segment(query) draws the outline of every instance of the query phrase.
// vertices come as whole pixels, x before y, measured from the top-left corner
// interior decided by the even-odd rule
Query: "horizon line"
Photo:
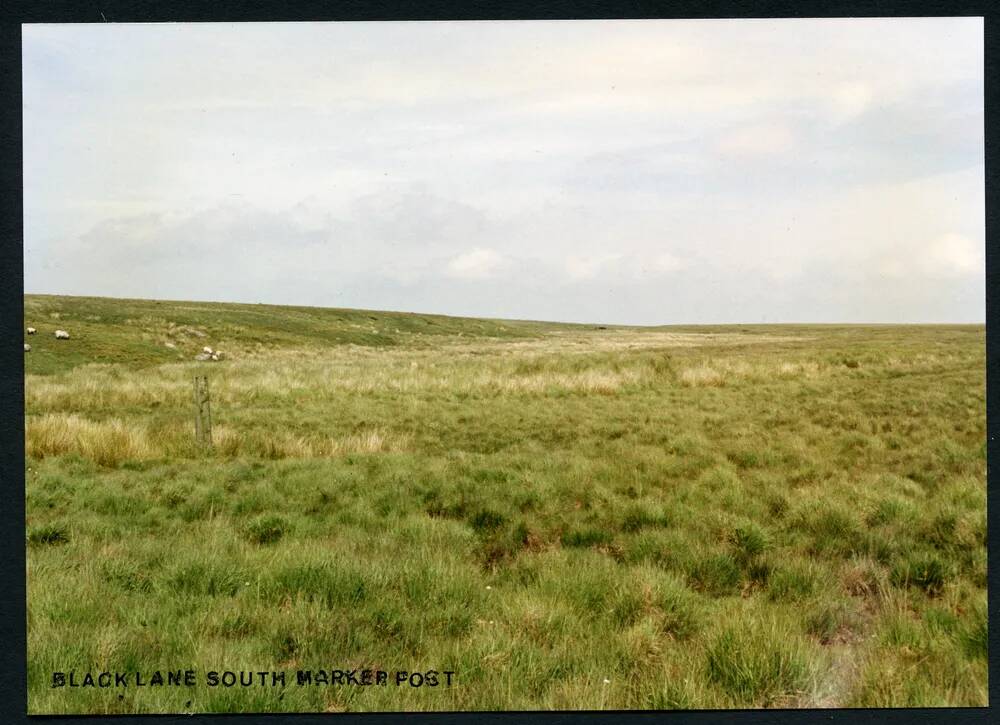
[[[257,302],[225,300],[205,300],[161,298],[124,297],[109,295],[88,295],[61,293],[23,291],[21,296],[83,298],[127,301],[148,302],[236,305],[300,308],[323,310],[337,310],[444,317],[453,318],[525,323],[617,327],[624,328],[696,327],[804,325],[821,326],[985,326],[987,321],[911,322],[889,322],[869,321],[859,322],[837,321],[818,322],[800,321],[760,322],[733,321],[725,322],[691,322],[650,324],[616,323],[597,321],[586,322],[524,318],[498,317],[357,307],[342,307],[291,303]]]

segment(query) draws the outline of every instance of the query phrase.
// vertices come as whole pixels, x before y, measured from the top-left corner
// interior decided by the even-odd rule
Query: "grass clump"
[[[634,533],[648,527],[668,527],[671,523],[671,518],[665,511],[659,510],[647,505],[636,503],[628,506],[622,516],[621,531],[628,533]]]
[[[855,551],[859,545],[861,530],[856,520],[846,509],[825,504],[818,504],[800,514],[794,526],[811,537],[809,549],[811,554],[824,556],[845,556]]]
[[[501,513],[488,509],[483,509],[478,511],[471,517],[469,522],[473,529],[479,532],[488,532],[496,530],[505,523],[505,518]]]
[[[817,590],[819,583],[812,567],[796,564],[794,565],[780,567],[773,571],[768,582],[768,597],[773,601],[781,601],[794,602],[806,599]]]
[[[337,566],[332,563],[310,563],[284,565],[275,572],[264,585],[264,592],[278,602],[286,597],[312,602],[320,602],[332,609],[355,605],[366,600],[370,592],[370,585],[364,574],[351,567]]]
[[[611,533],[603,529],[595,527],[582,527],[569,529],[561,535],[561,542],[563,546],[580,548],[606,545],[611,543],[613,538]]]
[[[688,580],[691,587],[696,590],[714,596],[723,596],[737,593],[740,589],[742,581],[742,571],[737,561],[732,555],[723,553],[702,557],[694,561],[688,572]]]
[[[660,614],[658,623],[660,631],[673,637],[682,640],[691,638],[703,627],[704,619],[703,608],[698,596],[692,593],[679,578],[671,577],[662,582],[656,590],[653,602]]]
[[[66,526],[58,524],[45,524],[29,528],[28,536],[28,542],[37,545],[55,545],[68,543],[70,540],[69,530]]]
[[[865,518],[866,525],[870,527],[884,526],[895,522],[908,515],[910,511],[910,507],[906,501],[896,498],[880,499]]]
[[[264,545],[276,543],[284,536],[288,528],[288,522],[280,516],[261,516],[249,522],[246,527],[244,533],[247,540],[255,544]]]
[[[129,592],[149,593],[153,588],[153,580],[148,572],[132,563],[119,560],[112,560],[102,565],[102,573],[106,580]]]
[[[729,537],[729,541],[733,548],[738,560],[742,562],[750,562],[763,554],[768,545],[767,538],[762,528],[752,523],[734,528]]]
[[[988,653],[988,623],[985,607],[976,607],[972,613],[971,622],[960,634],[960,641],[966,656],[970,658],[986,660]]]
[[[858,620],[856,612],[848,603],[841,600],[826,601],[813,605],[810,612],[805,616],[805,629],[811,635],[817,638],[820,643],[829,644],[838,638],[846,640],[850,638],[853,629],[857,626]]]
[[[924,524],[919,532],[920,539],[938,549],[945,549],[955,546],[957,542],[956,532],[958,521],[958,515],[953,511],[945,511],[938,514]]]
[[[917,555],[909,556],[898,563],[893,569],[891,575],[892,582],[895,586],[908,587],[917,587],[933,597],[941,594],[949,577],[948,565],[938,556],[933,554]]]
[[[749,622],[741,626],[728,626],[709,643],[706,653],[706,670],[709,680],[718,685],[728,694],[740,702],[751,703],[755,706],[769,706],[791,698],[805,689],[809,674],[807,654],[797,637],[791,632],[772,623]]]
[[[180,595],[212,597],[222,596],[233,597],[245,586],[250,586],[250,577],[242,570],[229,568],[214,562],[198,560],[188,560],[180,563],[166,574],[165,583],[168,590]]]
[[[889,587],[888,577],[883,566],[869,558],[856,558],[848,561],[841,567],[841,582],[844,590],[852,596],[865,597],[881,597],[886,593]]]
[[[143,428],[117,419],[102,421],[90,420],[74,414],[52,413],[26,419],[25,434],[26,455],[39,459],[68,454],[77,454],[89,459],[104,467],[116,467],[128,460],[152,457],[153,451]]]

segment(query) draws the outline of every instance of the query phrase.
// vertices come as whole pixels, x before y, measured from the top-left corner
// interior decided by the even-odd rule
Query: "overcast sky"
[[[984,321],[983,25],[981,19],[898,19],[95,25],[29,25],[23,35],[25,289],[29,292],[338,306],[497,317],[636,324],[816,321]]]

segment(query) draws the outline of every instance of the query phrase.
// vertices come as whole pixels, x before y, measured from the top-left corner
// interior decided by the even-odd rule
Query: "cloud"
[[[610,268],[614,268],[623,256],[619,254],[603,254],[605,255],[587,256],[570,255],[565,261],[565,271],[572,280],[588,280],[596,277]]]
[[[984,244],[961,234],[950,233],[933,240],[924,250],[920,260],[924,272],[931,275],[941,274],[946,276],[961,275],[982,275],[985,271]]]
[[[658,251],[654,248],[632,250],[629,254],[621,253],[590,255],[570,255],[565,259],[563,271],[567,280],[572,283],[583,283],[598,281],[619,286],[624,286],[672,274],[690,267],[688,261],[670,252]]]
[[[830,102],[835,122],[840,123],[850,120],[860,115],[868,109],[874,96],[873,89],[866,83],[859,81],[838,84],[830,95]]]
[[[786,125],[779,123],[765,123],[741,128],[728,132],[719,138],[715,146],[717,152],[724,156],[764,156],[773,154],[786,153],[792,150],[795,144],[795,138],[791,129]]]
[[[669,273],[678,271],[683,269],[686,265],[685,261],[668,252],[662,252],[653,258],[650,265],[651,270],[658,273]]]
[[[508,264],[504,256],[492,249],[475,248],[452,258],[446,265],[447,274],[452,277],[469,280],[478,280],[492,278]]]

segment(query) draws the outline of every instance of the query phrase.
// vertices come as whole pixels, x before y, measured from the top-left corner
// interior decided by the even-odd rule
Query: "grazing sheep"
[[[217,361],[220,359],[218,354],[217,353],[213,353],[210,357],[212,361]]]
[[[205,346],[204,348],[203,346],[203,351],[205,354],[212,355],[213,351],[211,347]]]
[[[58,339],[69,339],[70,337],[69,333],[64,330],[55,330],[55,337]]]
[[[24,343],[24,352],[30,352],[31,348],[30,344]]]
[[[36,333],[36,328],[32,327],[27,327],[26,331],[28,335],[32,335]]]

